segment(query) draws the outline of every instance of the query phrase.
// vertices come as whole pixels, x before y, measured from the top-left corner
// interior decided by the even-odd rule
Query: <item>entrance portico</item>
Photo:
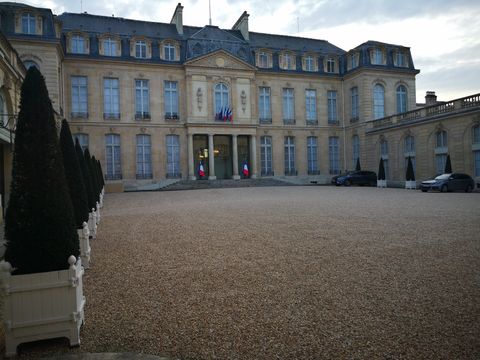
[[[188,140],[188,178],[192,180],[209,179],[207,180],[226,179],[232,179],[239,180],[243,178],[257,178],[256,153],[256,129],[250,128],[229,129],[198,127],[190,127],[187,134]],[[242,171],[246,163],[249,173],[246,177]]]

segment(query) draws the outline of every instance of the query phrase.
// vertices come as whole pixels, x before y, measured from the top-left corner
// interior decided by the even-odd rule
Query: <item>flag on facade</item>
[[[205,175],[204,167],[203,165],[203,161],[201,161],[199,167],[198,173],[199,177],[204,177]]]
[[[249,175],[249,171],[248,166],[246,162],[244,162],[243,169],[242,171],[244,176],[248,177]]]

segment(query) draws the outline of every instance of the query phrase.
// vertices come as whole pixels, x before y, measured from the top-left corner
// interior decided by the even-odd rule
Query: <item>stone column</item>
[[[193,134],[188,134],[188,144],[187,148],[188,154],[188,170],[189,180],[196,180],[194,165],[194,161],[193,138]]]
[[[213,134],[209,134],[208,136],[209,156],[209,175],[208,180],[216,180],[214,165],[214,138]]]
[[[235,134],[233,135],[232,136],[233,158],[233,178],[234,180],[238,180],[240,179],[238,165],[238,154],[237,139],[237,135]]]
[[[251,164],[251,178],[253,179],[257,178],[257,163],[256,144],[256,135],[252,135],[251,138],[251,160],[250,158]]]

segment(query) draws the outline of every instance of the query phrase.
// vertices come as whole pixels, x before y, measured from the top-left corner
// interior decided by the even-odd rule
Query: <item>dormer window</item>
[[[407,61],[406,54],[402,52],[399,51],[395,53],[395,66],[400,67],[406,67],[408,66]]]
[[[284,53],[280,55],[280,67],[285,70],[294,70],[295,68],[295,58],[293,54],[289,53]]]
[[[78,35],[74,35],[71,39],[71,52],[77,54],[84,54],[85,52],[85,38],[82,36]]]
[[[175,46],[171,43],[165,43],[164,46],[164,56],[165,60],[170,61],[175,61],[176,58],[175,53]]]
[[[351,54],[350,55],[350,67],[351,69],[355,68],[359,66],[358,59],[358,55],[357,53],[353,53]]]
[[[29,13],[27,13],[22,15],[22,33],[27,34],[36,34],[36,20],[35,16]]]
[[[136,41],[135,46],[135,57],[138,58],[145,59],[147,56],[147,46],[146,41],[142,40],[138,40],[140,41]]]
[[[106,56],[117,56],[117,41],[114,39],[110,38],[106,38],[102,40],[103,50],[103,55]]]
[[[326,72],[329,73],[335,73],[336,71],[336,62],[334,58],[330,57],[329,57],[326,62]]]
[[[309,71],[311,72],[315,71],[315,59],[314,57],[309,55],[304,58],[304,69],[305,71]]]
[[[379,48],[374,48],[372,54],[372,64],[377,65],[382,65],[384,64],[384,60],[383,51]]]
[[[260,52],[258,56],[258,66],[263,68],[267,68],[268,66],[268,54],[264,52]]]

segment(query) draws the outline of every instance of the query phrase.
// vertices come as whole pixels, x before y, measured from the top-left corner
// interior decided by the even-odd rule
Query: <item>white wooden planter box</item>
[[[88,225],[85,221],[83,224],[83,229],[77,229],[79,239],[80,247],[80,257],[82,261],[82,264],[85,269],[89,268],[91,250],[89,242],[89,237],[90,233],[88,227]]]
[[[387,186],[387,181],[385,180],[377,180],[377,187],[382,188],[386,188]]]
[[[25,342],[61,337],[69,338],[70,346],[80,345],[80,328],[84,321],[84,314],[85,298],[83,294],[82,276],[84,272],[80,258],[77,263],[75,257],[71,256],[68,260],[71,267],[67,270],[21,275],[11,275],[11,265],[7,262],[0,262],[0,271],[5,292],[4,311],[4,319],[6,356],[14,356],[18,345]]]
[[[92,207],[92,211],[89,214],[88,226],[90,234],[90,238],[96,239],[97,226],[96,217],[96,213],[94,209]]]
[[[100,206],[99,202],[96,202],[96,209],[97,207],[96,214],[96,224],[98,225],[100,222],[101,217],[100,212]]]
[[[414,189],[415,191],[416,187],[416,181],[405,181],[405,188],[408,189]]]

